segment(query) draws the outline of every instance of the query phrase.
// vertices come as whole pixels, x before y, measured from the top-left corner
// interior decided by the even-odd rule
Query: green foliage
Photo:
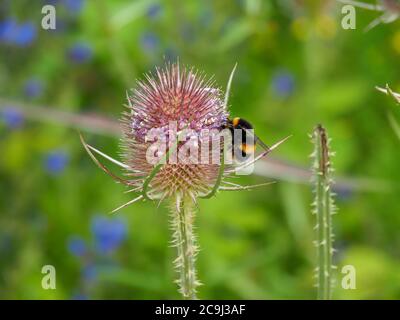
[[[134,195],[99,170],[91,161],[82,147],[77,132],[63,125],[40,120],[44,115],[34,115],[17,128],[10,128],[3,116],[3,109],[22,102],[28,111],[34,106],[47,106],[52,110],[101,115],[118,119],[126,101],[126,90],[135,86],[135,79],[171,57],[179,56],[181,63],[198,67],[214,77],[222,89],[234,64],[238,63],[229,101],[231,116],[240,116],[252,122],[259,137],[269,145],[292,133],[292,138],[268,155],[279,163],[308,168],[311,148],[307,135],[316,123],[324,123],[333,139],[332,149],[336,151],[335,166],[337,176],[381,179],[390,186],[386,190],[376,184],[375,192],[360,191],[352,186],[335,190],[340,214],[335,217],[335,246],[338,250],[334,263],[338,268],[338,280],[333,299],[400,299],[399,258],[400,193],[399,142],[388,122],[386,111],[393,107],[393,115],[399,123],[398,106],[373,88],[389,82],[394,92],[400,92],[399,21],[379,26],[366,33],[362,30],[376,17],[376,13],[357,10],[357,30],[341,30],[340,4],[327,6],[324,1],[257,1],[253,0],[157,1],[162,7],[157,15],[150,17],[147,11],[152,1],[86,1],[80,14],[73,14],[60,4],[57,11],[59,29],[53,33],[40,29],[41,1],[15,0],[1,13],[0,21],[12,16],[20,22],[32,21],[38,30],[34,42],[24,48],[0,41],[0,299],[70,299],[79,294],[92,299],[180,299],[172,280],[176,277],[170,263],[175,256],[175,248],[170,247],[168,207],[148,202],[139,202],[120,211],[115,217],[124,219],[128,234],[117,249],[106,254],[97,253],[91,225],[95,215],[106,216],[114,208],[133,199]],[[207,285],[199,287],[199,297],[207,299],[314,299],[312,231],[313,222],[307,204],[312,202],[309,185],[279,181],[274,185],[250,191],[219,193],[211,200],[200,200],[196,221],[198,238],[202,250],[198,257],[199,279]],[[85,132],[86,141],[119,160],[118,138]],[[55,265],[57,272],[57,290],[43,290],[41,286],[41,267],[47,264]],[[357,290],[341,289],[341,266],[353,264],[357,271]],[[47,167],[48,153],[61,150],[68,155],[67,164],[59,173],[51,173]],[[68,50],[80,41],[92,49],[90,58],[79,64],[69,59]],[[70,238],[80,236],[93,251],[83,258],[74,256],[68,249]],[[25,82],[34,76],[43,83],[42,93],[33,97],[25,94]],[[271,181],[254,175],[233,180],[244,185]],[[110,164],[112,171],[122,175],[118,167]],[[88,267],[96,266],[97,273],[93,276]]]

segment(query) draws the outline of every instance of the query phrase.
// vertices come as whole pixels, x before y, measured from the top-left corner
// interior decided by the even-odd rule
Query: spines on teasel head
[[[155,166],[147,160],[146,153],[152,142],[145,140],[151,130],[157,130],[157,135],[165,138],[167,147],[170,140],[175,139],[171,134],[171,127],[176,125],[176,132],[186,128],[196,138],[201,135],[202,130],[220,129],[226,121],[228,115],[223,103],[222,91],[215,87],[214,81],[206,78],[203,74],[191,68],[183,68],[178,64],[168,64],[162,69],[156,69],[155,74],[147,74],[144,81],[138,81],[136,88],[128,96],[128,110],[124,114],[122,121],[123,125],[124,136],[122,140],[125,162],[130,168],[128,175],[133,177],[138,176],[148,176]],[[206,193],[218,175],[219,165],[209,163],[181,163],[177,160],[177,163],[166,163],[157,173],[152,180],[149,191],[154,198],[166,198],[177,193],[188,194],[195,198],[201,193]]]

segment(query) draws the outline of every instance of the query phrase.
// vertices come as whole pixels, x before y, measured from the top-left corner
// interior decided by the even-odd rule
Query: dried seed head
[[[128,98],[128,112],[124,112],[123,123],[124,136],[122,140],[125,162],[130,167],[127,173],[130,182],[138,187],[144,182],[136,177],[148,177],[154,168],[154,164],[149,161],[149,149],[155,141],[160,142],[165,142],[166,148],[165,152],[172,148],[176,135],[183,130],[187,131],[184,142],[190,141],[191,138],[196,138],[191,147],[201,150],[201,137],[205,129],[212,130],[219,130],[227,121],[228,114],[224,107],[224,103],[220,90],[214,87],[214,82],[206,79],[203,75],[192,69],[180,70],[179,64],[171,64],[162,69],[156,69],[155,75],[146,75],[146,80],[138,82],[137,87]],[[176,143],[177,150],[174,154],[178,161],[167,161],[151,180],[148,191],[151,198],[161,199],[179,193],[190,196],[194,198],[203,193],[207,193],[217,179],[220,165],[211,162],[207,163],[199,163],[198,158],[182,161],[180,155],[185,143]],[[160,159],[162,155],[158,149],[156,156]],[[154,140],[148,139],[149,135],[156,136]],[[212,158],[211,150],[208,159]],[[175,125],[175,133],[171,130]],[[170,159],[174,158],[171,153]]]

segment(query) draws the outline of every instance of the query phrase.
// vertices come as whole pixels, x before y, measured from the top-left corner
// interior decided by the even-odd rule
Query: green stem
[[[315,150],[313,155],[314,159],[314,168],[315,193],[314,212],[316,216],[317,223],[315,228],[317,239],[316,241],[318,265],[317,270],[318,300],[327,300],[332,298],[332,273],[334,267],[332,264],[333,249],[332,244],[333,240],[332,227],[332,221],[331,217],[335,212],[332,196],[331,187],[332,182],[330,176],[331,172],[330,157],[328,146],[328,140],[325,129],[318,125],[313,134],[313,142],[315,146]]]
[[[192,199],[188,197],[182,198],[178,195],[176,199],[176,203],[172,206],[171,213],[171,223],[173,231],[173,244],[177,249],[177,257],[174,262],[175,267],[180,277],[176,281],[178,284],[180,293],[181,293],[184,299],[197,299],[196,292],[196,288],[199,284],[196,275],[197,275],[195,263],[198,248],[196,244],[196,238],[193,231],[193,225],[195,214],[195,206]]]

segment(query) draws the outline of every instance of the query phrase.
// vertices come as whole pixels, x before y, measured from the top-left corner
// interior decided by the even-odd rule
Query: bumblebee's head
[[[255,153],[255,147],[256,149],[254,137],[246,139],[248,132],[247,130],[252,130],[253,126],[247,121],[239,117],[237,117],[228,120],[227,127],[231,130],[232,134],[233,153],[235,158],[244,161],[248,159],[248,157]],[[234,129],[237,132],[234,135]],[[235,142],[235,138],[239,140]]]
[[[232,128],[237,129],[253,129],[253,126],[247,121],[239,117],[236,117],[231,120],[229,120],[229,123]]]
[[[261,146],[265,150],[269,152],[269,147],[254,134],[253,130],[253,126],[247,121],[239,117],[236,117],[232,119],[228,119],[227,123],[225,127],[230,129],[232,133],[232,137],[234,137],[234,131],[239,131],[242,139],[238,142],[233,140],[234,149],[239,150],[243,156],[248,155],[254,154],[257,144]],[[251,139],[246,139],[246,137],[249,138]]]

